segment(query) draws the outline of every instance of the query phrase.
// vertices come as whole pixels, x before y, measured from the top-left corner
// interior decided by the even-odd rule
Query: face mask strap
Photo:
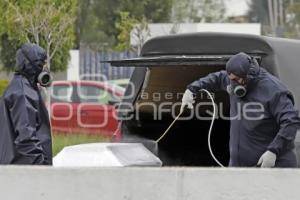
[[[259,74],[260,72],[260,67],[257,61],[254,57],[248,56],[248,60],[250,65],[249,72],[247,74],[247,79],[249,80],[255,78],[255,76]],[[258,66],[258,70],[257,68]]]
[[[23,48],[23,44],[21,47],[22,48],[20,48],[22,53],[26,59],[31,65],[35,66],[35,65],[31,60],[30,58],[29,60],[29,57]]]

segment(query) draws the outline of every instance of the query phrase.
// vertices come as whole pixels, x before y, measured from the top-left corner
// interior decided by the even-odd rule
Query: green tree
[[[105,21],[110,18],[110,15],[115,15],[114,13],[115,11],[108,4],[114,1],[106,1],[100,0],[96,1],[86,0],[79,0],[79,8],[80,6],[77,22],[77,30],[79,37],[80,42],[80,46],[87,46],[92,49],[99,50],[104,48],[104,44],[111,46],[115,43],[115,39],[110,30],[114,25],[114,21],[109,22]]]
[[[300,21],[300,0],[276,0],[268,1],[254,0],[249,1],[249,10],[247,15],[250,22],[258,22],[262,24],[262,30],[263,34],[269,35],[273,35],[283,37],[296,38],[300,38],[299,31],[300,31],[299,27]]]
[[[120,21],[117,22],[116,25],[117,30],[119,30],[119,34],[117,38],[118,40],[118,45],[116,46],[116,50],[120,51],[131,50],[139,53],[144,43],[148,38],[150,35],[150,31],[148,26],[148,22],[145,17],[139,20],[134,18],[130,16],[128,12],[121,12],[120,15]],[[135,46],[131,46],[130,39],[131,41],[131,36],[135,41],[136,42]]]
[[[178,1],[174,0],[172,17],[173,21],[179,23],[186,22],[195,23],[200,22],[213,23],[222,22],[226,21],[225,12],[225,5],[223,0],[184,0]]]
[[[268,1],[255,0],[251,0],[248,4],[249,5],[249,9],[247,15],[247,19],[248,17],[249,22],[259,22],[263,24],[269,24],[268,6]]]
[[[136,26],[139,22],[137,19],[130,17],[128,12],[121,12],[120,15],[120,21],[117,22],[116,25],[117,30],[119,30],[119,34],[117,37],[118,41],[119,41],[116,47],[116,50],[121,51],[123,51],[130,48],[130,33],[132,29],[136,27]]]
[[[288,6],[286,12],[287,16],[286,21],[286,37],[300,39],[300,2],[297,2],[292,5]]]
[[[7,33],[5,33],[0,36],[1,38],[0,44],[1,44],[0,58],[1,61],[3,66],[5,66],[3,69],[3,70],[8,71],[10,71],[14,69],[15,65],[15,55],[17,50],[19,46],[19,42],[14,39],[10,39]]]
[[[75,31],[74,26],[77,10],[77,0],[20,0],[16,1],[10,0],[0,0],[0,4],[2,13],[2,17],[0,19],[2,27],[1,34],[4,39],[2,41],[1,54],[4,55],[5,47],[8,43],[15,48],[25,42],[30,42],[35,43],[45,48],[47,55],[47,64],[50,69],[51,66],[51,71],[58,71],[66,69],[69,56],[69,50],[73,47],[75,36]],[[7,55],[8,58],[14,57],[14,55]]]
[[[141,19],[145,18],[149,22],[157,23],[160,22],[169,22],[171,13],[172,5],[172,0],[121,0],[79,0],[81,9],[79,17],[78,29],[80,33],[80,41],[81,45],[91,47],[97,50],[102,50],[104,46],[108,46],[109,49],[119,48],[119,41],[118,37],[122,31],[117,25],[121,23],[122,19],[120,13],[125,12],[129,13],[130,18],[135,19]]]

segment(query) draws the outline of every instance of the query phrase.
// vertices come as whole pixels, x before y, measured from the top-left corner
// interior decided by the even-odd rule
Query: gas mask
[[[43,67],[43,70],[38,74],[37,78],[37,82],[43,87],[49,87],[51,85],[53,77],[52,76],[50,73],[49,69],[47,67]]]
[[[246,87],[243,85],[238,84],[236,81],[230,81],[230,83],[231,84],[227,85],[227,91],[230,95],[234,95],[240,98],[244,97],[246,95],[247,91]]]

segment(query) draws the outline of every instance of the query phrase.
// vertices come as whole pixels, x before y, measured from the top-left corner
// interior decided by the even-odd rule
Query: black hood
[[[257,76],[258,76],[260,67],[256,59],[251,57],[248,55],[242,52],[231,57],[227,63],[226,64],[226,69],[227,73],[232,73],[237,76],[249,79],[254,78]]]
[[[37,82],[36,81],[38,76],[42,71],[47,57],[46,54],[45,50],[39,46],[35,44],[30,43],[26,43],[17,51],[16,56],[16,71],[22,74],[27,78],[29,79],[31,83]]]

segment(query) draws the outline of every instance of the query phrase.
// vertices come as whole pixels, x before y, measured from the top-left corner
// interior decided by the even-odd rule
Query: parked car
[[[111,84],[97,81],[54,81],[52,85],[51,94],[51,120],[53,132],[66,133],[76,133],[99,134],[106,136],[112,136],[117,129],[118,124],[116,116],[115,104],[119,102],[124,93],[124,89],[120,88]],[[117,133],[117,137],[119,137],[119,133]]]
[[[300,81],[299,77],[300,71],[299,63],[300,47],[300,40],[295,40],[252,35],[224,33],[192,33],[190,34],[179,34],[157,37],[147,41],[143,46],[139,57],[130,59],[108,61],[113,66],[130,66],[135,68],[130,80],[134,87],[127,87],[125,94],[133,94],[131,98],[123,99],[120,108],[131,105],[134,109],[127,111],[121,108],[118,115],[125,116],[121,123],[121,130],[123,139],[130,138],[146,138],[152,141],[158,139],[174,119],[171,107],[176,104],[178,113],[183,92],[188,84],[197,79],[205,76],[209,73],[225,69],[226,63],[231,56],[239,52],[244,52],[256,58],[262,67],[282,80],[294,94],[296,108],[300,109]],[[165,165],[211,166],[216,164],[209,154],[207,140],[207,134],[211,120],[199,120],[194,118],[190,120],[178,120],[165,137],[159,144],[159,156]],[[216,156],[224,165],[228,165],[229,155],[229,149],[228,145],[229,137],[230,121],[225,119],[217,119],[213,127],[211,144]],[[225,116],[229,116],[229,100],[227,92],[215,92],[215,100],[217,105],[222,104],[219,111]],[[161,120],[157,120],[157,110],[154,109],[162,105],[164,112]],[[300,137],[298,133],[296,144],[298,155],[300,155]],[[210,99],[205,97],[197,100],[210,103]],[[127,119],[126,116],[138,116]],[[199,111],[201,116],[204,112]]]
[[[126,88],[129,83],[129,79],[116,79],[112,80],[109,80],[109,83],[115,84],[121,87]]]

